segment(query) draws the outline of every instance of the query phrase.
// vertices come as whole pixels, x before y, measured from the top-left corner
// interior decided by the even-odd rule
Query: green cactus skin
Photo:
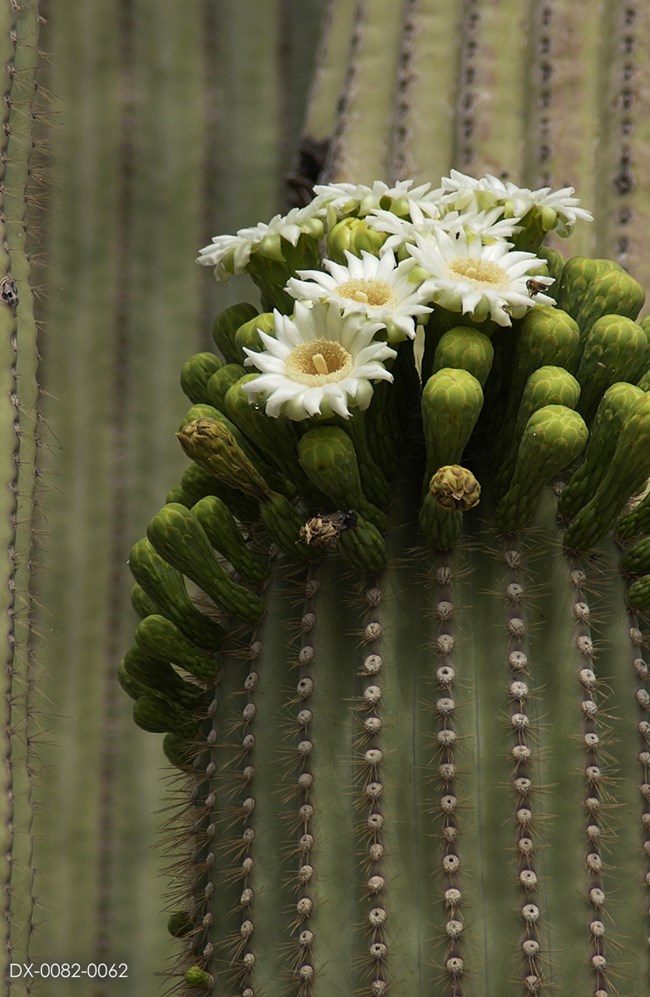
[[[248,548],[235,519],[225,502],[215,496],[206,496],[192,507],[191,512],[198,520],[214,548],[222,554],[245,580],[253,584],[261,584],[266,580],[268,573],[264,564],[253,556]]]
[[[637,731],[650,743],[639,612],[646,612],[646,575],[625,586],[622,573],[645,572],[644,541],[623,556],[604,534],[648,472],[647,395],[625,381],[608,388],[594,424],[592,452],[605,468],[595,492],[562,536],[554,493],[548,487],[583,453],[589,430],[578,411],[580,384],[563,365],[536,366],[523,386],[512,438],[518,447],[507,491],[497,505],[488,424],[480,381],[464,367],[444,367],[426,379],[419,414],[409,351],[394,374],[403,380],[399,405],[408,422],[392,500],[385,513],[366,498],[350,427],[307,424],[293,451],[310,484],[351,519],[321,546],[317,540],[328,510],[314,509],[303,492],[298,505],[269,489],[255,468],[253,421],[242,425],[239,439],[252,458],[231,440],[230,475],[256,497],[262,526],[281,549],[270,554],[268,579],[241,574],[264,588],[255,614],[231,606],[238,624],[219,649],[219,681],[211,688],[206,672],[194,670],[207,690],[200,705],[191,687],[170,698],[178,668],[192,671],[192,656],[171,623],[149,612],[136,629],[136,645],[146,658],[126,657],[120,675],[140,727],[165,734],[164,752],[193,782],[194,849],[189,889],[174,915],[186,931],[189,973],[208,973],[207,993],[222,994],[282,981],[299,997],[432,991],[446,997],[494,992],[543,992],[551,979],[570,991],[602,990],[617,971],[636,977],[646,934],[633,908],[641,902],[646,864],[635,819],[612,825],[608,808],[621,805],[642,824],[646,807],[633,777],[616,782],[618,772],[638,771]],[[168,550],[169,518],[193,522],[236,569],[243,537],[225,502],[207,496],[193,510],[171,504],[157,515],[147,533],[157,552],[220,601],[195,568],[204,542],[185,525]],[[474,452],[478,477],[489,485],[478,513],[446,510],[430,494],[421,499],[422,471]],[[624,713],[630,734],[614,745],[609,731],[610,701]],[[209,520],[213,507],[236,533],[232,553]],[[620,847],[637,861],[609,865],[605,856]],[[598,544],[596,567],[574,552]],[[618,936],[632,939],[626,957],[617,956]],[[304,530],[298,529],[299,508],[311,510]],[[553,746],[558,723],[563,727],[562,751]],[[265,545],[255,526],[253,545],[261,555]],[[366,446],[366,412],[356,446]],[[157,659],[167,663],[159,676],[148,662]],[[641,752],[640,785],[650,770]],[[618,416],[615,447],[607,433]],[[575,344],[576,328],[560,317]],[[513,353],[511,385],[520,368]],[[597,582],[605,570],[607,591]]]
[[[220,370],[215,372],[206,385],[205,392],[205,396],[202,400],[225,414],[225,396],[228,390],[248,373],[245,368],[239,364],[230,363],[224,364]]]
[[[213,658],[196,650],[177,627],[168,619],[158,614],[153,614],[142,620],[136,629],[134,637],[137,647],[146,655],[172,662],[202,680],[213,679],[218,671],[218,664]]]
[[[357,182],[371,183],[376,178],[390,174],[390,156],[392,141],[391,116],[398,73],[403,10],[391,0],[374,0],[373,4],[357,3],[348,72],[343,91],[344,99],[333,137],[328,173],[331,180],[354,176]]]
[[[621,273],[621,267],[613,261],[606,259],[594,259],[587,257],[573,257],[564,264],[561,281],[555,295],[558,307],[574,316],[579,312],[583,298],[591,282],[600,275],[606,273]]]
[[[614,314],[631,319],[636,319],[645,301],[645,292],[639,283],[629,274],[620,268],[611,266],[595,274],[588,284],[588,292],[582,297],[582,303],[574,316],[583,334],[587,332],[599,318],[608,314]]]

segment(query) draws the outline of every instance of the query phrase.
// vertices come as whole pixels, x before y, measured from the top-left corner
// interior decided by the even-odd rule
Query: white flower
[[[552,225],[562,237],[570,234],[577,220],[593,221],[593,217],[589,211],[579,207],[579,199],[572,196],[575,192],[573,186],[554,191],[549,187],[532,190],[520,187],[509,181],[504,181],[490,174],[478,180],[452,169],[449,177],[443,179],[443,193],[440,199],[441,205],[462,211],[469,210],[482,211],[500,204],[509,216],[521,219],[533,208],[549,209],[556,215]]]
[[[284,239],[295,247],[302,233],[306,231],[319,237],[322,235],[322,228],[317,220],[321,207],[313,202],[302,208],[292,208],[286,216],[279,214],[273,217],[269,223],[262,223],[238,230],[237,235],[221,235],[214,237],[211,244],[201,249],[196,262],[202,265],[215,267],[215,278],[226,281],[233,275],[245,271],[252,253],[259,251],[276,259],[281,259],[280,239]]]
[[[544,262],[531,253],[518,251],[511,252],[511,243],[497,242],[485,245],[460,233],[455,239],[442,230],[432,235],[417,238],[417,246],[409,247],[411,255],[432,278],[423,284],[434,302],[452,311],[460,311],[480,321],[490,318],[502,326],[511,325],[511,319],[520,317],[535,304],[554,304],[554,300],[539,291],[539,285],[545,287],[554,282],[552,278],[536,275]],[[529,285],[530,280],[535,285],[532,291]]]
[[[316,185],[314,189],[320,206],[329,206],[340,215],[353,214],[362,218],[374,209],[392,207],[391,202],[397,202],[397,206],[403,209],[404,214],[409,213],[413,222],[423,215],[435,215],[437,211],[436,204],[429,198],[430,184],[426,183],[412,189],[413,179],[399,181],[392,187],[382,181],[377,180],[370,186],[363,184],[342,183],[323,185]]]
[[[503,210],[499,205],[488,211],[461,211],[453,210],[446,213],[437,224],[452,236],[458,233],[464,234],[469,240],[476,239],[484,242],[507,239],[521,231],[521,227],[517,223],[519,218],[503,218]]]
[[[439,223],[437,219],[423,216],[421,212],[416,222],[401,217],[388,210],[374,209],[365,217],[366,224],[376,230],[387,233],[388,237],[382,247],[382,252],[390,250],[398,254],[409,242],[414,242],[417,234],[425,234],[435,228]]]
[[[252,399],[259,395],[263,396],[266,414],[271,417],[285,415],[296,421],[315,415],[330,416],[334,413],[346,418],[350,417],[349,404],[364,410],[369,405],[373,390],[370,382],[374,380],[392,380],[392,376],[383,365],[383,360],[396,357],[396,352],[383,342],[373,341],[373,336],[381,327],[380,323],[367,321],[364,315],[354,314],[342,315],[335,304],[314,303],[312,307],[296,301],[294,316],[285,316],[275,310],[275,337],[259,332],[265,351],[259,353],[245,347],[247,365],[257,367],[262,373],[256,379],[246,383],[242,388]]]
[[[380,258],[363,250],[359,258],[346,250],[347,266],[328,260],[322,260],[329,273],[318,270],[297,271],[302,280],[290,278],[285,289],[295,298],[305,300],[325,300],[335,303],[344,314],[358,313],[386,328],[390,342],[415,337],[416,316],[429,314],[432,309],[423,303],[422,279],[413,283],[411,276],[415,266],[414,260],[408,259],[398,264],[392,251],[382,252]]]

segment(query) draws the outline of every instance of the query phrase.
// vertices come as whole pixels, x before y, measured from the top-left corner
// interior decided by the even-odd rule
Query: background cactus
[[[134,626],[128,607],[126,557],[185,466],[173,437],[184,410],[177,373],[190,353],[209,349],[213,314],[242,296],[241,287],[216,288],[192,262],[198,247],[217,231],[234,231],[283,209],[283,175],[293,169],[292,190],[305,188],[295,166],[307,78],[322,17],[327,13],[330,40],[317,75],[304,133],[314,140],[304,148],[305,163],[335,134],[332,174],[361,181],[396,175],[435,180],[453,166],[475,175],[505,172],[518,183],[574,184],[585,205],[599,208],[595,227],[575,231],[569,252],[619,260],[646,287],[649,161],[645,110],[649,17],[641,3],[208,3],[183,7],[135,0],[118,5],[101,0],[43,10],[47,23],[36,48],[26,23],[36,12],[27,2],[6,5],[5,44],[15,45],[15,59],[33,57],[43,48],[49,56],[41,71],[54,96],[49,171],[54,180],[40,238],[47,262],[48,297],[41,305],[41,412],[48,426],[47,447],[40,447],[40,513],[34,526],[40,567],[36,582],[28,579],[30,529],[30,392],[34,393],[36,353],[26,272],[19,276],[18,379],[21,419],[17,548],[11,502],[8,517],[6,582],[15,578],[17,605],[32,597],[32,640],[15,660],[26,662],[38,650],[38,700],[26,705],[22,690],[32,688],[26,673],[13,670],[11,740],[5,724],[5,758],[11,742],[15,816],[12,944],[17,959],[36,919],[41,926],[30,946],[31,958],[129,961],[131,979],[126,983],[79,983],[75,992],[150,992],[153,974],[167,966],[162,893],[149,845],[158,835],[156,812],[166,804],[159,740],[132,727],[128,699],[116,688],[114,668]],[[15,98],[5,108],[14,135],[30,124],[31,69],[6,75]],[[12,247],[11,272],[17,277],[21,253],[24,181],[5,177],[5,210],[21,248]],[[493,807],[500,798],[481,783],[506,781],[510,772],[474,775],[470,764],[461,796]],[[574,672],[570,691],[544,683],[543,727],[548,713],[575,706]],[[477,685],[476,701],[506,712],[502,686]],[[33,725],[47,733],[38,766],[44,774],[31,789]],[[639,851],[640,831],[618,828],[614,851]],[[487,553],[474,572],[472,586],[497,588]],[[340,937],[334,902],[321,908],[323,937]],[[614,968],[612,979],[628,993],[628,979],[641,988],[642,971]],[[618,929],[627,949],[644,952],[640,928]],[[584,910],[551,936],[578,934],[584,944]],[[411,763],[404,746],[384,753],[396,773]],[[565,794],[540,796],[549,813],[564,813]],[[15,408],[6,406],[7,454],[15,445]],[[571,772],[577,794],[583,790],[583,757],[578,751]],[[335,626],[318,607],[319,638],[327,643]],[[636,772],[626,783],[629,807],[638,820]],[[539,579],[560,574],[561,561],[539,561]],[[545,857],[557,855],[563,826],[549,834]],[[534,612],[546,618],[559,600],[534,600]],[[338,771],[324,767],[320,786],[337,788]],[[423,810],[419,825],[424,849],[433,817]],[[32,799],[37,803],[35,855],[30,850]],[[394,588],[410,584],[410,569],[398,565]],[[13,169],[30,143],[17,142],[9,157]],[[394,933],[389,944],[415,945],[413,934]],[[504,790],[504,820],[512,821],[511,789]],[[522,968],[500,970],[501,990]],[[9,328],[6,367],[11,373],[14,339]],[[335,106],[343,87],[348,95],[337,124]],[[489,614],[489,603],[471,617],[472,628]],[[345,798],[330,805],[350,822]],[[601,625],[601,642],[624,624]],[[294,601],[297,581],[286,582],[286,599]],[[415,865],[421,852],[404,849],[404,859]],[[353,924],[360,924],[359,909],[348,899]],[[354,632],[360,623],[353,607],[347,625]],[[400,685],[400,696],[415,696],[413,685]],[[331,687],[335,703],[351,690]],[[14,460],[7,463],[7,482],[16,477]],[[430,711],[422,708],[421,724],[432,725]],[[29,914],[33,896],[44,913]],[[551,768],[540,782],[559,781]],[[355,29],[354,51],[349,59],[349,34]],[[359,876],[349,853],[350,879]],[[340,858],[329,849],[330,870]]]

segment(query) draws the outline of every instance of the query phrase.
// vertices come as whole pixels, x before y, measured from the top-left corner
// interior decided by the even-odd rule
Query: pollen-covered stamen
[[[338,286],[337,291],[339,296],[374,306],[394,305],[395,299],[391,286],[388,282],[376,279],[350,279]]]
[[[321,338],[301,344],[293,349],[289,355],[286,362],[287,375],[294,381],[310,386],[318,386],[328,383],[339,381],[349,376],[352,369],[352,355],[338,342]]]
[[[461,257],[448,262],[448,269],[457,275],[482,286],[489,285],[496,288],[509,285],[509,278],[504,268],[491,261],[473,257]]]

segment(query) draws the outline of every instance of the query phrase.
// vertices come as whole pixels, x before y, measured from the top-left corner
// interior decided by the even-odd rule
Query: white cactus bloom
[[[316,415],[329,416],[336,414],[350,419],[350,406],[366,409],[374,392],[370,381],[394,379],[382,362],[397,355],[386,343],[372,339],[382,326],[380,322],[369,322],[364,315],[356,313],[343,314],[335,304],[316,302],[311,306],[298,300],[292,317],[275,311],[275,336],[258,332],[265,348],[262,353],[246,348],[246,366],[256,366],[261,375],[242,386],[252,402],[261,397],[267,416],[274,417],[284,415],[296,421]]]
[[[545,263],[530,252],[511,251],[512,243],[498,241],[486,245],[459,232],[455,238],[440,230],[427,236],[417,236],[417,245],[408,247],[413,258],[430,276],[423,288],[434,302],[449,310],[468,314],[477,321],[492,319],[502,326],[511,325],[512,318],[519,318],[536,304],[554,304],[553,299],[540,291],[538,286],[546,287],[554,282],[552,278],[539,276],[538,271]],[[529,281],[534,281],[535,286],[531,292]]]
[[[437,206],[430,192],[431,185],[426,183],[414,188],[412,179],[398,181],[394,186],[390,186],[383,181],[375,180],[372,185],[345,183],[336,183],[324,185],[315,185],[314,190],[319,207],[328,206],[340,215],[355,215],[362,218],[375,209],[392,208],[394,203],[403,208],[405,213],[409,213],[413,222],[424,215],[437,216]]]
[[[503,206],[497,206],[487,211],[462,211],[452,210],[443,215],[437,225],[455,237],[457,233],[463,233],[470,241],[477,239],[480,243],[507,239],[521,232],[520,218],[516,217],[503,218]]]
[[[574,196],[574,187],[567,187],[554,191],[549,187],[532,190],[520,187],[509,181],[504,181],[490,174],[478,180],[452,169],[449,177],[443,178],[443,192],[439,202],[444,211],[444,206],[462,211],[470,210],[475,211],[488,210],[496,205],[502,205],[508,215],[521,219],[534,207],[553,211],[556,217],[554,227],[560,236],[564,237],[570,234],[578,220],[593,221],[593,217],[589,211],[579,206],[580,200]]]
[[[363,250],[359,258],[346,250],[347,266],[328,260],[322,261],[329,273],[319,270],[298,271],[299,279],[291,278],[285,287],[289,294],[300,300],[322,300],[335,303],[344,314],[358,313],[386,328],[389,340],[393,342],[415,337],[417,317],[431,313],[432,308],[423,303],[422,279],[412,279],[416,261],[407,259],[398,264],[391,250],[382,252],[379,257]]]
[[[322,226],[317,220],[320,213],[320,207],[315,201],[305,207],[291,209],[287,215],[276,214],[268,223],[259,223],[255,226],[239,229],[236,235],[220,235],[214,237],[211,244],[201,249],[196,262],[202,265],[214,267],[216,280],[227,281],[231,276],[245,271],[252,253],[259,251],[274,258],[280,258],[280,240],[284,239],[292,245],[296,245],[302,233],[306,231],[319,237],[322,235]]]

